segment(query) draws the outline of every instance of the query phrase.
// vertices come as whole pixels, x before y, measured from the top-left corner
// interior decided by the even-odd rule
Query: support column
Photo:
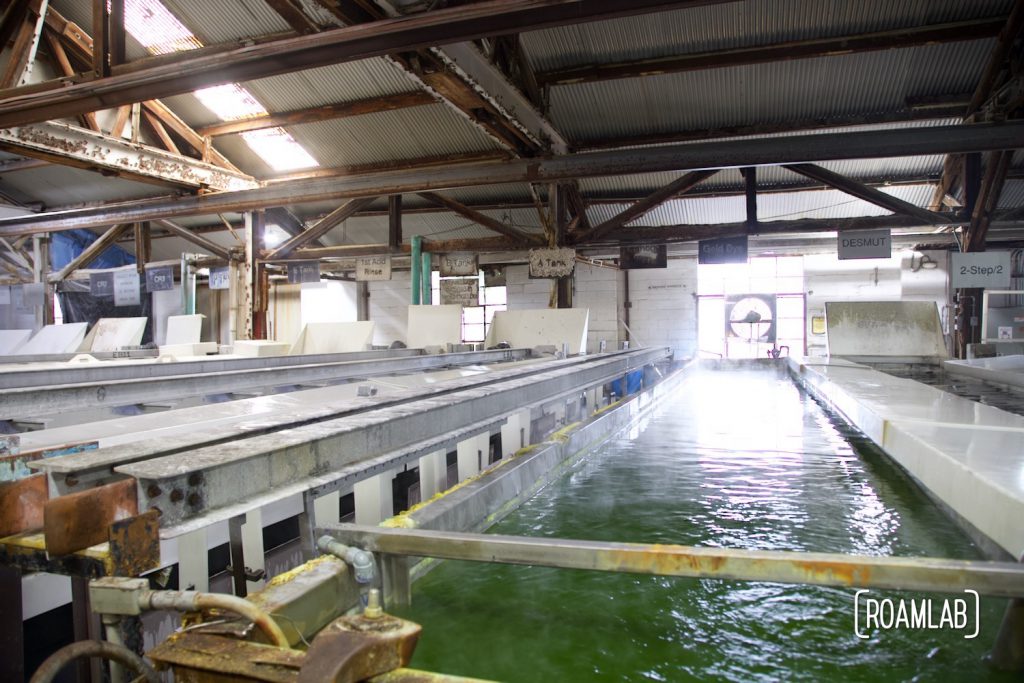
[[[208,536],[206,527],[178,537],[178,583],[180,590],[193,590],[204,592],[209,590]]]
[[[369,298],[370,296],[368,282],[356,282],[356,289],[357,321],[369,321],[370,317],[369,312]]]
[[[412,237],[411,252],[411,305],[420,305],[421,301],[421,281],[422,277],[420,273],[422,240],[421,236],[417,235]]]
[[[443,449],[419,458],[420,482],[421,500],[425,501],[447,488],[446,453]]]
[[[429,252],[422,252],[421,285],[421,300],[424,305],[432,305],[432,254]]]
[[[353,491],[355,499],[355,515],[357,524],[363,524],[376,525],[393,514],[393,501],[391,483],[395,472],[389,470],[355,484]]]
[[[246,519],[241,529],[244,552],[247,564],[243,564],[243,571],[257,573],[262,573],[265,569],[265,551],[263,541],[262,513],[259,508],[246,513]],[[264,583],[263,579],[253,580],[246,580],[247,592],[256,591],[263,587]]]
[[[0,679],[10,681],[25,681],[24,654],[24,637],[22,613],[22,580],[21,571],[14,567],[0,566],[0,650],[3,654],[0,658]]]
[[[50,239],[49,234],[33,236],[33,282],[43,284],[43,301],[41,306],[36,309],[36,327],[39,328],[45,325],[53,324],[54,320],[53,298],[54,292],[54,285],[49,282],[50,264]]]

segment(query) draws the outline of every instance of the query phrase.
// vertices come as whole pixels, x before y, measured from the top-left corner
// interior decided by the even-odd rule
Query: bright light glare
[[[125,0],[125,29],[152,54],[163,54],[199,48],[204,45],[158,0]],[[282,172],[318,166],[318,162],[283,128],[274,128],[242,133],[242,137],[253,151],[275,171]],[[193,94],[223,122],[266,115],[267,111],[248,90],[237,84],[230,83],[197,90]]]

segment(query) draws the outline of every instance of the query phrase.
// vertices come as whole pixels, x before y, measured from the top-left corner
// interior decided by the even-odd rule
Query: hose
[[[247,600],[233,595],[197,592],[193,591],[146,591],[140,598],[140,606],[144,609],[183,611],[200,611],[204,609],[218,609],[236,614],[249,620],[266,635],[272,644],[290,650],[290,644],[284,632],[269,614]]]
[[[31,678],[29,683],[50,683],[66,665],[77,659],[85,657],[98,657],[119,662],[141,675],[149,683],[161,683],[157,672],[141,657],[124,646],[102,641],[87,640],[76,642],[62,648],[46,659]]]

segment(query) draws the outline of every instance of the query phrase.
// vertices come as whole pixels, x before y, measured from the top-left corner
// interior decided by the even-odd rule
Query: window
[[[486,286],[484,274],[481,270],[477,275],[479,284],[478,306],[463,308],[462,325],[462,341],[466,343],[480,343],[484,342],[495,312],[507,310],[507,291],[506,286]],[[441,305],[440,286],[441,277],[435,270],[432,274],[432,296],[431,300],[434,305]]]
[[[748,263],[703,265],[698,266],[698,315],[699,349],[701,357],[762,358],[775,346],[787,346],[793,355],[805,354],[805,309],[802,257],[764,257],[750,259]],[[769,339],[774,331],[774,342]]]

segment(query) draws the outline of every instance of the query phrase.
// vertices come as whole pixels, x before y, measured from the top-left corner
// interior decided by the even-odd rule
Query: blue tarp
[[[89,230],[75,230],[58,232],[53,235],[51,246],[51,269],[56,270],[61,269],[77,256],[89,245],[99,237]],[[134,256],[120,247],[113,245],[84,267],[95,269],[112,268],[133,264],[137,261]]]

